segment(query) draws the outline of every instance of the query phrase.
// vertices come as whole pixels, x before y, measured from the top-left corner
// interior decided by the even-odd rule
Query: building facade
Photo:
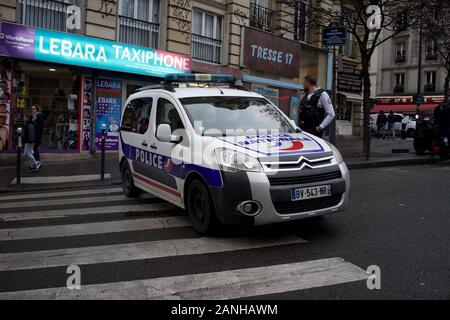
[[[421,74],[420,85],[418,85],[419,77],[419,35],[417,31],[405,30],[383,43],[376,51],[373,56],[371,66],[372,70],[372,84],[377,85],[372,88],[372,97],[377,98],[377,104],[372,112],[378,112],[379,110],[412,113],[416,112],[416,105],[413,98],[418,93],[424,97],[424,102],[419,108],[424,111],[431,112],[444,98],[444,92],[445,70],[438,54],[435,43],[424,35],[422,38],[422,51]]]
[[[46,118],[41,150],[51,153],[68,153],[93,152],[98,149],[102,124],[107,126],[107,151],[116,151],[118,146],[118,133],[121,109],[126,98],[139,87],[160,82],[167,73],[231,73],[248,88],[262,94],[279,106],[283,112],[297,119],[300,99],[303,95],[303,77],[308,74],[317,78],[320,87],[331,89],[332,51],[322,47],[320,33],[308,21],[309,11],[327,4],[317,0],[274,1],[268,0],[12,0],[0,0],[1,27],[0,52],[2,71],[2,110],[2,126],[8,129],[7,141],[2,142],[2,153],[12,153],[15,148],[15,130],[25,125],[31,105],[38,105]],[[346,47],[339,49],[342,56],[339,71],[337,108],[338,132],[342,134],[360,134],[360,89],[349,86],[345,78],[360,66],[350,38]],[[341,1],[332,1],[336,6]]]

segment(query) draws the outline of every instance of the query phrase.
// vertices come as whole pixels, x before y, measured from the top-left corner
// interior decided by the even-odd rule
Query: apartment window
[[[436,91],[436,72],[434,71],[426,71],[425,74],[425,82],[424,91],[425,93],[434,92]]]
[[[429,39],[426,41],[425,52],[425,56],[426,60],[436,60],[437,58],[437,49],[435,41],[433,39]]]
[[[272,11],[268,7],[268,0],[250,0],[250,26],[263,30],[269,31],[273,31],[274,21],[274,16]]]
[[[294,36],[295,40],[308,41],[308,4],[309,0],[297,0],[295,3],[294,29]]]
[[[160,0],[121,0],[119,4],[118,29],[118,35],[119,41],[140,46],[156,48],[158,47],[159,25]]]
[[[201,11],[194,9],[193,11],[192,26],[192,54],[193,58],[214,63],[220,63],[221,57],[221,51],[222,43],[221,39],[222,31],[222,17],[211,13]]]
[[[395,62],[398,63],[402,63],[406,61],[406,43],[404,42],[397,42],[395,45]]]
[[[394,90],[394,94],[400,94],[404,93],[404,88],[405,74],[403,73],[398,73],[394,75],[394,83],[395,81]]]
[[[20,19],[21,23],[28,26],[67,32],[72,31],[67,28],[66,22],[67,20],[67,7],[74,4],[79,5],[79,0],[61,0],[57,1],[43,0],[19,0],[20,14]]]
[[[352,10],[345,8],[342,9],[342,14],[344,18],[344,27],[345,25],[347,31],[346,34],[346,42],[342,49],[342,54],[346,56],[353,56],[353,38],[352,29],[354,17],[354,13]]]
[[[402,12],[398,17],[397,25],[398,31],[405,31],[407,30],[408,22],[408,16],[407,12]]]

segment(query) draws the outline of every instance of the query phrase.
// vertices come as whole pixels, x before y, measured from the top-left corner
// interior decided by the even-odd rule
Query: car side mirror
[[[156,134],[157,139],[163,142],[176,143],[178,143],[182,141],[182,136],[177,136],[172,134],[171,128],[169,124],[163,123],[158,126]]]

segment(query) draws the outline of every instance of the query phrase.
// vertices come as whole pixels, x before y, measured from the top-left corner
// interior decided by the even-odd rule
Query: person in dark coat
[[[376,123],[377,125],[377,137],[379,140],[380,136],[384,139],[385,137],[385,130],[387,122],[387,117],[382,109],[379,113],[378,115]]]
[[[24,154],[28,157],[30,161],[29,170],[38,170],[38,163],[34,156],[34,153],[33,148],[36,140],[36,136],[35,121],[34,123],[33,118],[32,115],[26,123],[24,133]]]
[[[37,162],[38,162],[37,169],[39,169],[42,165],[40,157],[39,148],[42,138],[44,126],[45,116],[40,111],[38,106],[34,104],[31,108],[32,116],[35,127],[36,132],[35,135],[35,141],[33,151],[34,149],[34,156]]]

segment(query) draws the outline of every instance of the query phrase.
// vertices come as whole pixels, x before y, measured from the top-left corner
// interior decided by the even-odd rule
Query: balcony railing
[[[402,84],[398,84],[394,86],[393,93],[396,94],[403,94],[404,92],[404,85]]]
[[[250,7],[250,26],[263,30],[268,31],[273,31],[274,23],[274,16],[272,11],[265,7],[256,4],[251,2]]]
[[[400,55],[402,56],[396,56],[395,59],[395,63],[404,63],[406,60],[406,56],[404,55]]]
[[[437,54],[435,53],[426,53],[425,55],[425,59],[426,61],[430,61],[437,60]]]
[[[122,42],[139,46],[154,48],[158,47],[159,28],[159,24],[141,20],[131,18],[123,16],[118,16],[118,37],[120,42]]]
[[[67,29],[67,9],[70,5],[74,4],[78,5],[80,1],[76,0],[66,1],[34,0],[19,0],[20,20],[22,24],[29,26],[67,32],[72,31]]]
[[[207,37],[195,34],[192,34],[192,58],[196,59],[216,63],[220,63],[221,57],[221,53],[222,41],[217,39]]]
[[[436,87],[435,83],[427,83],[429,84],[425,84],[424,89],[424,93],[432,93],[436,91]]]

